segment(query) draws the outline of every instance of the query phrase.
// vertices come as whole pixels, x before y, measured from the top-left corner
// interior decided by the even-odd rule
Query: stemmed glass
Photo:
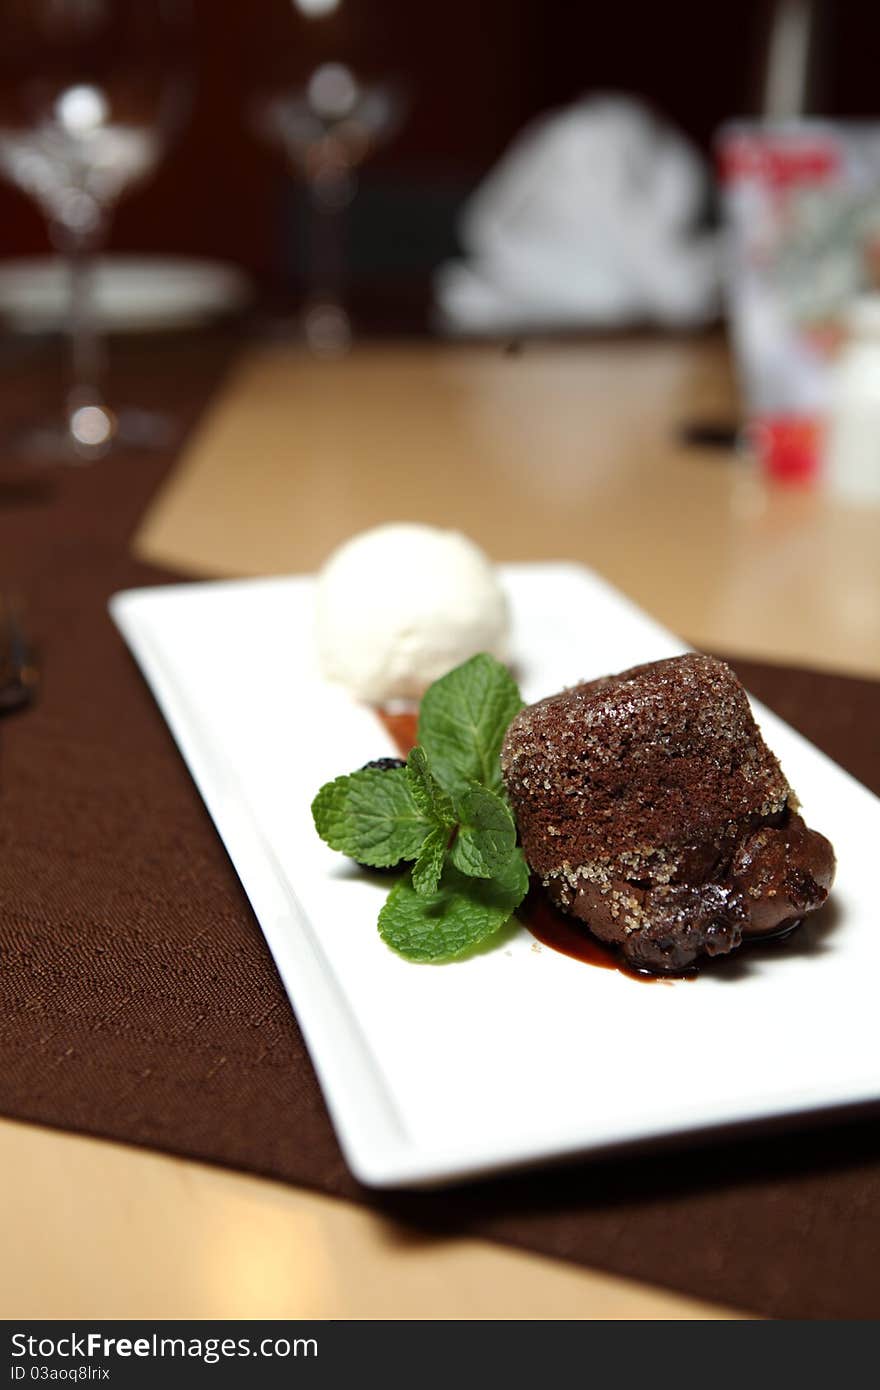
[[[378,146],[393,136],[405,115],[405,100],[400,88],[389,82],[365,82],[342,62],[327,62],[317,66],[303,86],[278,90],[256,101],[252,118],[259,133],[282,148],[294,172],[304,180],[308,203],[307,276],[308,290],[300,324],[307,344],[317,356],[333,356],[346,352],[352,338],[351,323],[344,302],[345,274],[345,219],[357,189],[359,168]]]
[[[103,396],[104,358],[93,305],[94,256],[104,243],[115,204],[125,191],[151,174],[186,111],[189,89],[184,67],[183,35],[188,17],[188,5],[170,0],[0,0],[0,173],[34,199],[47,219],[52,244],[67,262],[69,280],[70,383],[61,419],[26,427],[0,443],[1,450],[36,460],[82,462],[101,456],[116,444],[145,448],[164,445],[169,439],[169,421],[140,409],[113,409]]]

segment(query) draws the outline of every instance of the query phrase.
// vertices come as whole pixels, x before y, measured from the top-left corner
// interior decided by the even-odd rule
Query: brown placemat
[[[146,686],[105,613],[112,591],[168,578],[126,558],[126,541],[168,460],[107,462],[54,480],[49,495],[23,493],[0,510],[0,579],[25,589],[44,654],[45,688],[38,709],[0,723],[0,1111],[9,1116],[100,1135],[248,1170],[373,1204],[429,1229],[459,1229],[766,1314],[794,1317],[876,1317],[880,1312],[880,1121],[868,1119],[679,1151],[673,1149],[476,1184],[450,1192],[375,1195],[358,1188],[341,1158],[299,1031],[241,887]],[[880,791],[880,683],[736,662],[751,689],[874,789]]]

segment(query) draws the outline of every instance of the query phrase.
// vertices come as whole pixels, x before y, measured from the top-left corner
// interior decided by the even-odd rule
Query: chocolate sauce
[[[380,721],[393,739],[401,757],[407,758],[417,741],[418,717],[418,710],[392,711],[379,707],[376,712]]]
[[[550,948],[584,963],[604,969],[615,970],[631,979],[644,983],[670,984],[678,980],[695,978],[695,972],[669,976],[639,971],[627,965],[620,954],[600,941],[581,923],[554,907],[541,888],[534,883],[516,915],[538,941]]]

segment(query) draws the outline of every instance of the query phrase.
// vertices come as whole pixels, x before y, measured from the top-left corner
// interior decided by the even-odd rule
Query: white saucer
[[[209,260],[113,254],[98,258],[96,270],[96,309],[99,326],[103,331],[134,332],[189,328],[246,306],[254,292],[248,277],[235,266]],[[17,331],[38,333],[65,327],[68,299],[67,277],[63,261],[53,256],[0,261],[0,316]]]

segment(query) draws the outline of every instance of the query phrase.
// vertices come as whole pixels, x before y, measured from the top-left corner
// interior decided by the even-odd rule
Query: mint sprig
[[[416,893],[422,895],[429,895],[435,892],[441,877],[448,847],[449,836],[447,831],[441,827],[430,832],[424,841],[412,869],[412,885]]]
[[[445,793],[431,771],[425,750],[418,745],[411,750],[407,761],[406,774],[413,799],[426,819],[439,826],[453,827],[456,823],[456,813],[450,797]]]
[[[365,768],[351,775],[340,777],[322,787],[312,803],[312,813],[318,832],[329,846],[371,867],[390,867],[416,858],[426,837],[434,827],[434,821],[424,814],[415,798],[405,767],[388,770]]]
[[[447,864],[437,890],[428,896],[415,892],[410,876],[403,877],[392,890],[379,916],[379,932],[386,943],[409,960],[424,963],[452,960],[485,941],[509,921],[528,888],[528,873],[521,851],[517,851],[502,875],[492,879],[473,879],[461,874],[454,866]]]
[[[480,878],[491,878],[503,872],[515,848],[517,835],[515,822],[509,807],[502,797],[476,784],[467,789],[455,803],[459,822],[457,835],[451,846],[451,860],[462,873]]]
[[[423,696],[419,721],[419,740],[429,760],[434,775],[448,792],[462,791],[474,782],[494,791],[500,791],[502,786],[499,756],[504,736],[511,721],[524,704],[515,681],[506,668],[487,654],[478,654],[432,684]]]
[[[528,888],[528,870],[517,840],[515,822],[504,795],[498,756],[508,725],[523,703],[511,674],[492,657],[480,653],[433,684],[423,698],[419,723],[419,743],[410,753],[406,766],[387,770],[369,767],[324,785],[311,805],[316,828],[327,844],[366,865],[377,867],[413,865],[394,887],[379,917],[380,935],[394,949],[414,962],[454,959],[498,930],[512,915]]]

